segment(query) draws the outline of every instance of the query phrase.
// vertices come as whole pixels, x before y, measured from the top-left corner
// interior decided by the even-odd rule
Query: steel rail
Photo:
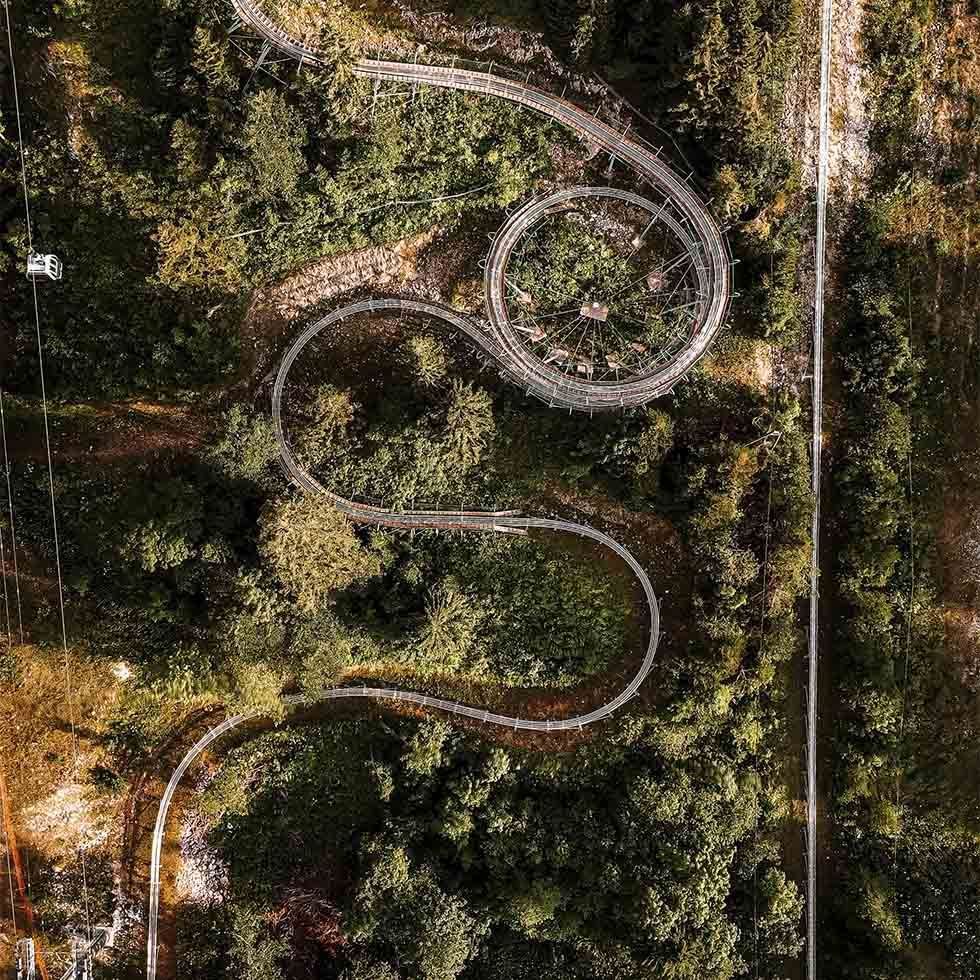
[[[497,234],[487,265],[486,287],[489,321],[504,350],[511,355],[501,366],[527,388],[529,392],[553,405],[591,412],[637,405],[666,392],[702,357],[724,324],[732,295],[732,262],[725,237],[707,206],[685,179],[677,174],[659,155],[574,104],[524,82],[517,82],[494,74],[451,67],[360,58],[353,66],[354,75],[366,78],[428,85],[494,96],[524,106],[562,124],[627,165],[671,204],[670,228],[690,228],[680,237],[692,256],[703,300],[690,342],[678,355],[648,374],[623,383],[587,381],[560,373],[533,357],[516,342],[504,299],[503,275],[510,252],[525,229],[537,219],[543,208],[578,196],[617,197],[650,208],[645,198],[609,188],[575,188],[553,195],[548,206],[539,199],[522,206]],[[230,0],[238,19],[279,51],[303,63],[330,67],[335,59],[293,37],[259,8],[255,0]]]
[[[530,227],[554,208],[580,198],[603,198],[619,200],[642,208],[666,225],[692,257],[697,255],[699,244],[683,222],[667,209],[670,202],[662,205],[632,192],[609,187],[581,187],[569,188],[530,200],[511,215],[495,236],[486,264],[485,297],[492,334],[503,355],[497,354],[503,370],[518,383],[549,404],[587,412],[619,409],[643,404],[669,391],[706,351],[716,334],[702,328],[711,287],[705,266],[693,259],[698,282],[695,320],[698,324],[689,342],[677,356],[625,381],[594,381],[574,377],[552,368],[531,352],[520,342],[510,320],[506,302],[506,277],[509,261],[515,247]]]
[[[283,698],[287,706],[347,698],[365,698],[407,703],[464,717],[503,728],[548,733],[581,729],[611,716],[635,695],[652,668],[660,636],[660,611],[651,580],[631,552],[599,529],[563,520],[517,516],[511,509],[488,512],[446,511],[394,511],[348,500],[326,489],[296,461],[288,442],[281,414],[282,395],[290,368],[307,344],[323,330],[354,315],[390,311],[411,312],[442,319],[458,329],[497,358],[500,353],[492,339],[463,315],[439,304],[400,299],[370,299],[336,310],[307,328],[291,346],[284,357],[274,383],[272,401],[274,425],[282,463],[291,481],[303,491],[322,495],[353,521],[399,528],[452,529],[500,533],[540,530],[571,533],[598,542],[618,555],[638,579],[643,590],[650,615],[650,634],[644,658],[630,681],[615,697],[587,713],[560,719],[523,719],[440,698],[395,688],[359,686],[331,688],[312,698],[297,696]],[[147,944],[147,980],[155,980],[157,971],[160,871],[167,816],[181,779],[199,755],[224,734],[259,714],[255,712],[231,716],[199,739],[175,769],[162,796],[152,839]]]
[[[659,638],[659,608],[652,584],[641,565],[626,548],[601,531],[578,523],[547,518],[524,517],[507,510],[487,512],[457,511],[398,511],[350,500],[326,488],[298,462],[290,447],[282,416],[282,397],[289,373],[296,360],[311,340],[324,330],[350,317],[366,313],[409,312],[442,319],[457,328],[494,356],[500,356],[493,342],[464,315],[440,304],[417,300],[389,298],[364,300],[331,312],[308,327],[297,337],[284,356],[274,382],[272,394],[273,425],[282,464],[291,482],[305,492],[325,497],[340,511],[356,522],[400,528],[473,531],[546,530],[570,533],[596,541],[616,553],[636,576],[644,592],[650,615],[650,636],[645,656],[635,675],[619,695],[593,711],[573,718],[553,720],[534,720],[490,713],[451,701],[384,689],[373,689],[370,696],[410,700],[451,713],[463,715],[501,726],[534,731],[557,731],[574,729],[608,717],[635,693],[651,669]]]

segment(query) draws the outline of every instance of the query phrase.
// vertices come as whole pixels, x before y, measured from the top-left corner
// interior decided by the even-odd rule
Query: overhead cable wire
[[[26,167],[17,81],[9,7],[9,0],[4,0],[3,4],[5,13],[6,28],[8,37],[8,46],[11,76],[14,97],[18,144],[21,167],[22,186],[25,208],[26,225],[29,250],[33,251],[32,235],[28,191],[26,176]]]
[[[5,550],[4,542],[3,529],[0,527],[0,568],[2,568],[2,581],[4,612],[4,618],[8,640],[8,653],[13,645],[13,640],[8,591]]]
[[[68,648],[63,585],[50,437],[50,433],[43,360],[43,347],[36,279],[31,279],[36,332],[45,442],[57,581],[67,703],[71,734],[73,773],[76,780],[79,769],[78,758],[78,744]],[[33,253],[29,198],[26,171],[26,165],[12,33],[9,8],[9,2],[4,4],[14,99],[29,251]],[[87,938],[92,939],[87,881],[87,874],[84,847],[79,847],[79,854]]]
[[[9,59],[14,98],[19,154],[21,166],[21,178],[25,207],[26,227],[29,251],[33,252],[32,233],[26,177],[26,169],[15,64],[9,8],[8,3],[3,2],[8,40]],[[2,437],[5,477],[6,481],[11,531],[11,547],[14,570],[20,642],[24,643],[23,625],[19,584],[19,572],[17,564],[15,524],[3,406],[3,393],[0,387],[0,433]],[[6,601],[6,578],[4,584]]]
[[[67,704],[71,734],[74,776],[76,780],[79,768],[78,757],[78,741],[76,727],[74,701],[68,648],[63,583],[53,470],[43,359],[43,349],[36,281],[32,279],[32,291],[33,295],[40,381],[51,516],[54,542],[56,570]],[[82,880],[83,900],[87,937],[90,943],[92,939],[84,847],[79,847]]]
[[[806,980],[817,980],[818,968],[816,948],[817,928],[817,845],[818,795],[817,748],[820,637],[819,628],[820,598],[819,578],[820,574],[821,487],[823,435],[824,326],[826,245],[826,221],[829,173],[830,99],[834,0],[822,0],[820,15],[820,81],[818,107],[818,152],[817,156],[815,272],[813,318],[813,376],[812,380],[811,489],[814,498],[811,519],[810,599],[809,603],[806,724],[807,742],[806,805]]]
[[[24,635],[21,596],[19,584],[19,575],[12,489],[7,445],[2,387],[0,387],[0,437],[2,441],[3,458],[7,495],[8,508],[10,520],[11,554],[14,573],[15,593],[20,644],[24,645]],[[6,566],[4,561],[4,571]]]

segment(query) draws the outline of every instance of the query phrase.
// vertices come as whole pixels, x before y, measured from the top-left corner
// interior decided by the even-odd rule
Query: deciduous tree
[[[289,591],[294,595],[300,608],[309,612],[316,611],[337,591],[378,574],[381,565],[378,557],[363,547],[346,517],[325,498],[309,495],[297,500],[284,500],[266,507],[261,519],[259,547],[263,556]]]

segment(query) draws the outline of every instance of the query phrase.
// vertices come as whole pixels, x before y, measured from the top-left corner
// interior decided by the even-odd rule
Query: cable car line
[[[54,542],[66,694],[71,736],[73,778],[77,780],[78,769],[78,744],[67,639],[63,583],[54,484],[49,422],[43,364],[43,346],[37,290],[37,268],[34,264],[35,257],[55,261],[57,274],[52,274],[50,262],[45,262],[46,274],[53,279],[60,279],[60,262],[53,256],[34,256],[25,155],[9,5],[4,1],[5,16],[14,100],[29,252],[28,257],[28,275],[31,279],[38,357],[50,501]],[[83,901],[87,939],[92,940],[86,865],[84,847],[78,847],[82,883]]]

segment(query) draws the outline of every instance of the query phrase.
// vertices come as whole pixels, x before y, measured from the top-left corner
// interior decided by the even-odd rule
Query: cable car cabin
[[[28,255],[27,272],[27,278],[36,279],[44,277],[56,281],[62,278],[63,267],[59,258],[52,254],[44,255],[37,253],[32,253]]]

